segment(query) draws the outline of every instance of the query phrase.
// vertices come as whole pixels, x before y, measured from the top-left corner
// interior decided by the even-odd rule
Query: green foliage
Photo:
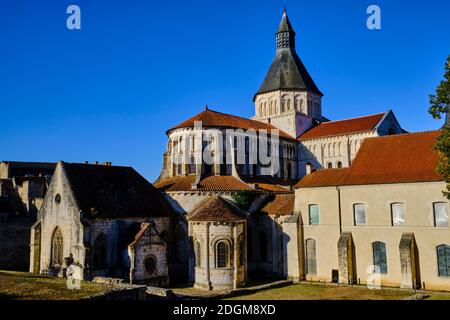
[[[444,80],[441,81],[439,85],[436,89],[436,93],[429,96],[430,105],[429,109],[429,113],[436,119],[441,119],[442,114],[445,114],[449,112],[450,100],[450,56],[449,56],[446,63],[445,68]],[[449,121],[450,119],[446,119]]]
[[[244,191],[239,191],[233,194],[232,197],[234,201],[240,208],[244,210],[248,210],[250,206],[255,199],[258,194],[256,191],[252,190],[242,190]]]
[[[434,149],[438,155],[438,164],[436,169],[438,173],[442,174],[447,184],[445,192],[444,190],[444,195],[450,200],[450,127],[446,127],[442,128],[442,133],[437,140],[436,145],[435,143]]]
[[[436,143],[434,149],[438,155],[439,160],[436,169],[438,173],[442,174],[447,185],[443,195],[450,199],[450,55],[446,61],[444,78],[436,89],[436,94],[430,96],[430,102],[429,113],[436,119],[441,119],[442,114],[446,114],[446,125],[441,129],[441,134],[438,138]]]

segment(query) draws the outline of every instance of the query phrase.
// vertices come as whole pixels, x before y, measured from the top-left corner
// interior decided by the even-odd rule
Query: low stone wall
[[[83,300],[146,300],[146,294],[147,286],[138,285],[122,284],[117,284],[107,291],[103,293],[97,294],[89,297]]]

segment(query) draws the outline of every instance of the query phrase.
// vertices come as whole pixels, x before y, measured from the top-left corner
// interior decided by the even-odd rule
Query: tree
[[[232,197],[235,202],[238,206],[240,208],[247,211],[252,203],[255,199],[258,194],[255,190],[242,190],[244,191],[239,191],[232,195]]]
[[[446,121],[441,130],[441,134],[438,138],[434,147],[435,152],[438,154],[438,163],[436,169],[438,173],[442,174],[446,183],[446,190],[443,192],[446,197],[450,199],[450,56],[448,56],[445,68],[444,80],[442,80],[436,90],[436,94],[430,95],[430,102],[429,113],[436,119],[441,119],[442,115],[446,114]]]

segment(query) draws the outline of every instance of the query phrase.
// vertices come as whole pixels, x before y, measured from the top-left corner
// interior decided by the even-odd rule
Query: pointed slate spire
[[[295,47],[295,32],[287,16],[286,10],[284,10],[282,18],[276,34],[276,39],[277,49],[275,57],[264,80],[254,98],[255,101],[256,95],[279,90],[296,90],[307,91],[323,96],[306,69],[296,52]]]

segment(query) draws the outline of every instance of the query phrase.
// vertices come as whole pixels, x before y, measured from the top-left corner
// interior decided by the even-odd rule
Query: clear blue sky
[[[116,165],[131,165],[152,182],[159,174],[166,143],[165,130],[203,110],[205,103],[219,111],[250,117],[254,112],[252,98],[261,83],[274,55],[275,45],[274,35],[282,14],[282,0],[169,1],[131,0],[127,1],[97,0],[14,0],[0,2],[0,160],[45,161],[111,161]],[[297,51],[324,95],[323,114],[331,119],[349,118],[393,109],[403,127],[410,131],[437,129],[443,122],[433,120],[427,113],[428,96],[443,77],[445,59],[450,53],[450,0],[410,1],[396,0],[370,1],[362,0],[330,1],[287,0],[288,14],[297,34]],[[371,4],[378,4],[382,11],[382,31],[369,31],[366,27],[366,8]],[[69,31],[66,27],[66,7],[71,4],[79,5],[82,12],[82,31]]]

